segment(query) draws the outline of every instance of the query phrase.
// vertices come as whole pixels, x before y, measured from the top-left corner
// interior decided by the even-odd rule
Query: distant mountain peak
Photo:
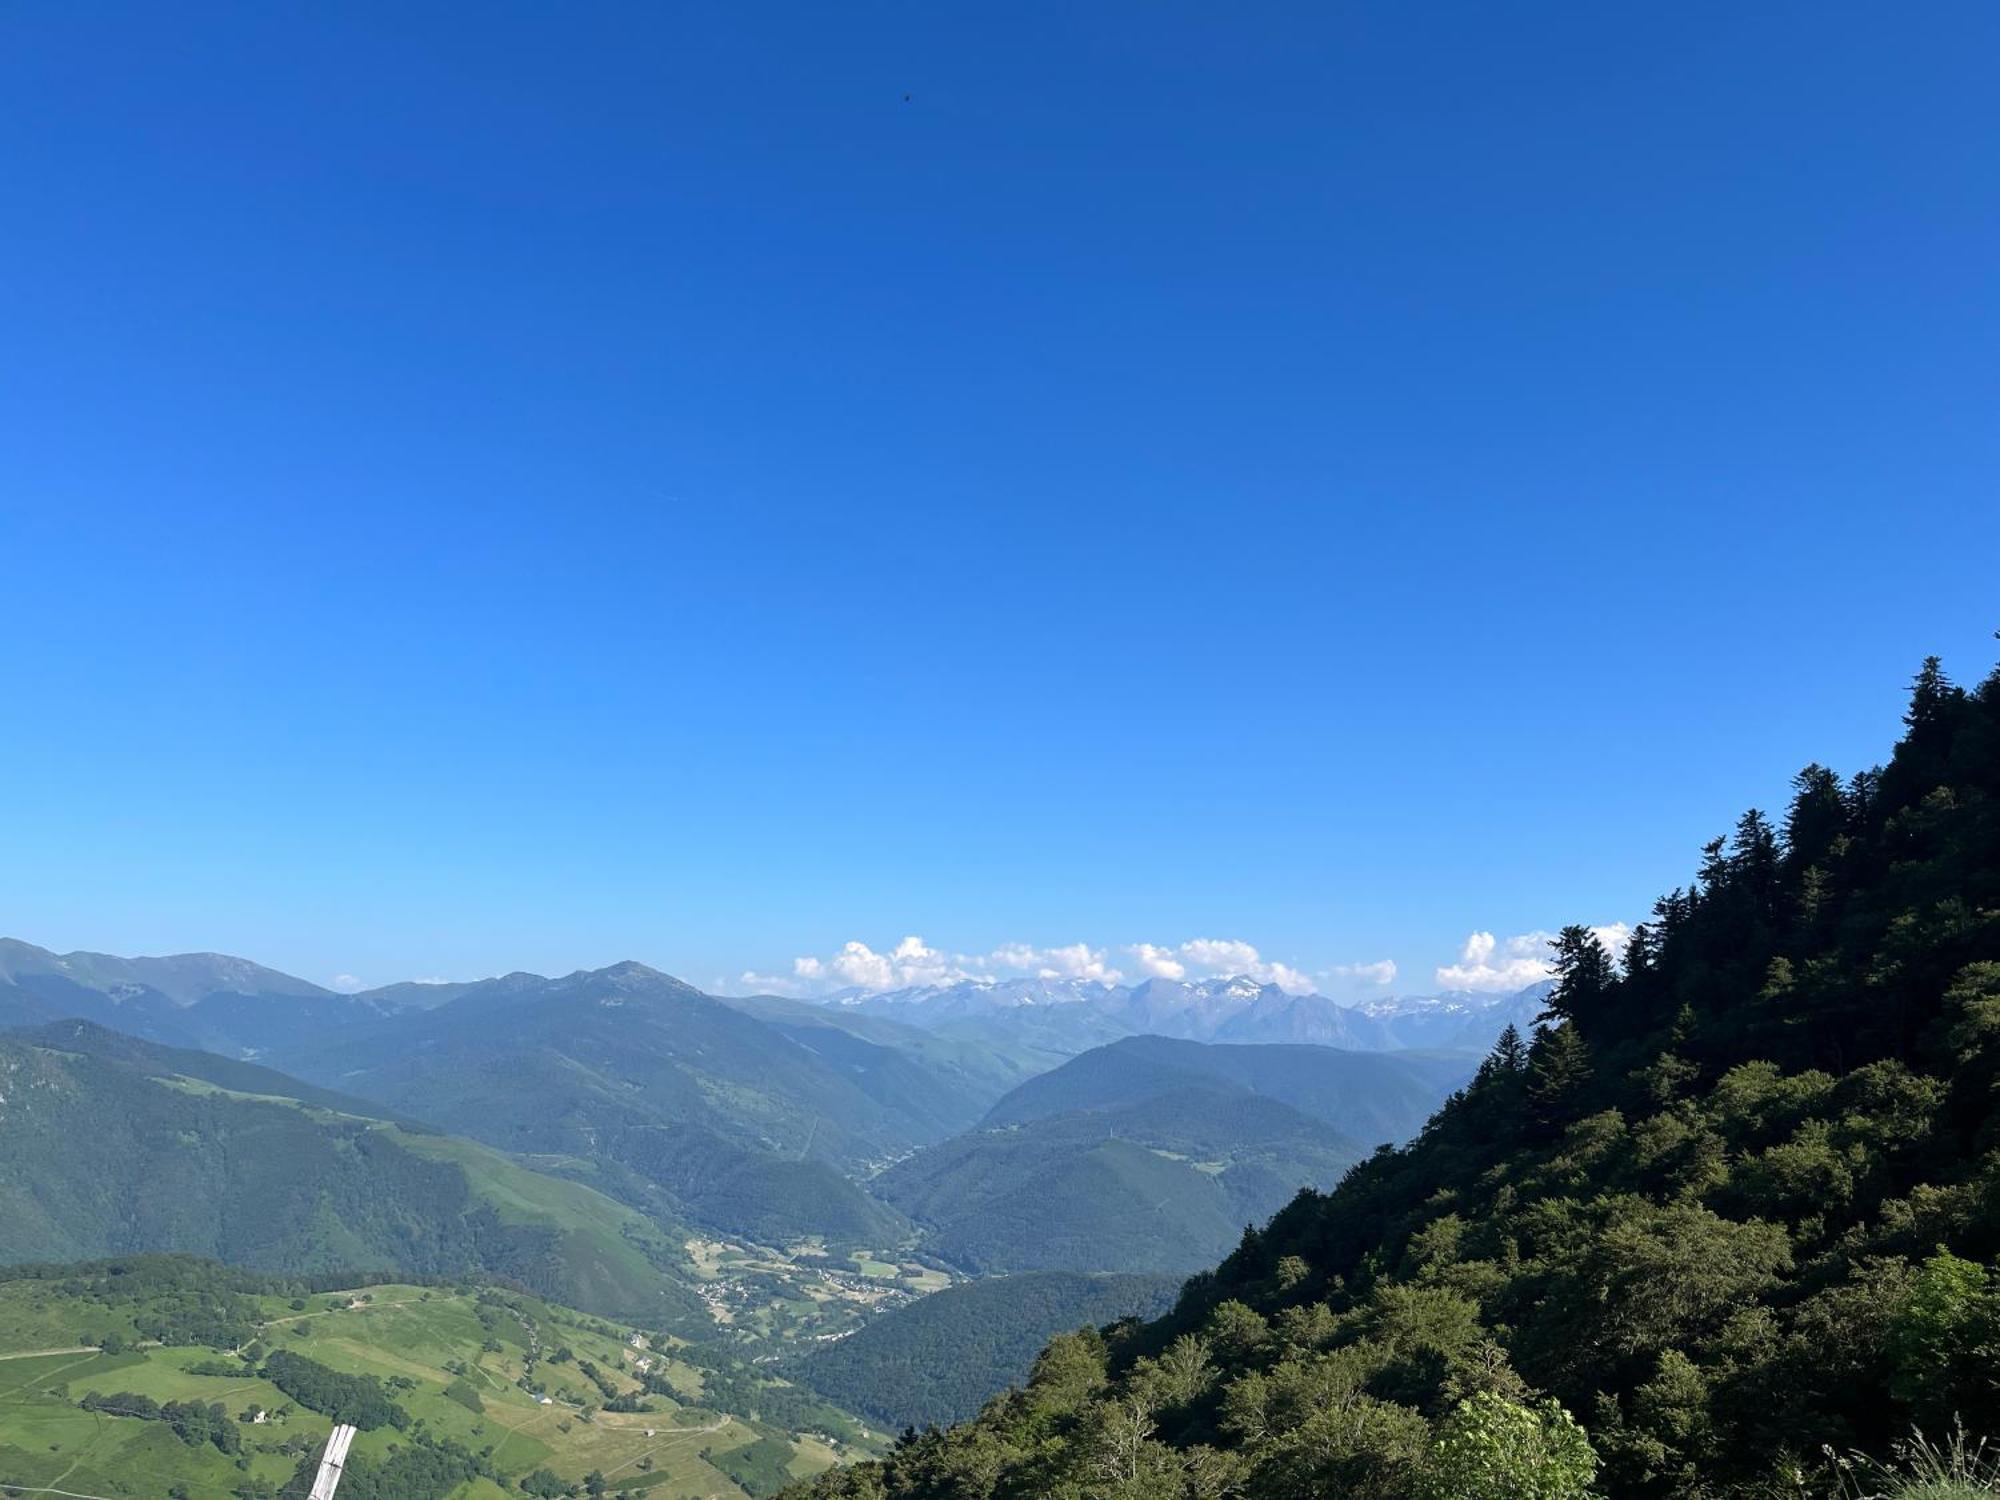
[[[670,976],[641,962],[627,959],[594,971],[586,971],[593,977],[621,980],[637,980],[644,981],[667,980],[679,983]]]

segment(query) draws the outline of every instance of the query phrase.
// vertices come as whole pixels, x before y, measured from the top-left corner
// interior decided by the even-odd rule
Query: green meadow
[[[0,1493],[237,1500],[280,1495],[324,1442],[333,1420],[289,1397],[260,1372],[271,1351],[289,1350],[341,1374],[375,1376],[408,1421],[361,1432],[353,1448],[364,1465],[385,1463],[402,1447],[417,1443],[456,1444],[481,1458],[491,1474],[425,1493],[435,1500],[521,1494],[521,1481],[581,1486],[594,1474],[603,1490],[670,1500],[764,1492],[829,1466],[864,1435],[824,1407],[829,1433],[802,1438],[749,1414],[718,1412],[700,1405],[708,1373],[678,1356],[687,1346],[507,1289],[387,1284],[294,1297],[250,1293],[252,1337],[234,1350],[140,1343],[146,1302],[88,1296],[75,1285],[51,1279],[0,1281]],[[180,1438],[171,1423],[86,1409],[78,1403],[90,1392],[134,1394],[160,1402],[220,1403],[236,1431],[240,1452]],[[756,1384],[735,1371],[726,1382],[746,1409],[754,1412]],[[609,1411],[607,1405],[639,1402],[647,1411]]]

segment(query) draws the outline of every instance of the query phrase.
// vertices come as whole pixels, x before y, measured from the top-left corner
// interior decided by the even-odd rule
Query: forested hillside
[[[272,1272],[391,1271],[433,1275],[498,1274],[595,1312],[645,1319],[654,1326],[700,1326],[708,1321],[688,1283],[684,1256],[670,1230],[584,1186],[537,1175],[487,1148],[368,1116],[361,1105],[260,1067],[142,1042],[82,1021],[66,1021],[0,1041],[0,1264],[153,1251],[183,1251]]]
[[[1377,1153],[1331,1193],[1305,1192],[1150,1326],[1053,1342],[1024,1390],[994,1401],[974,1424],[911,1439],[885,1464],[827,1478],[813,1494],[876,1497],[1287,1497],[1546,1496],[1679,1497],[1834,1493],[1825,1449],[1885,1456],[1913,1427],[2000,1426],[2000,856],[2000,671],[1966,693],[1931,661],[1917,679],[1904,737],[1886,766],[1845,779],[1809,765],[1776,821],[1755,810],[1705,848],[1693,883],[1662,898],[1617,964],[1581,926],[1562,932],[1546,1024],[1526,1039],[1511,1035],[1410,1146]]]
[[[1010,1127],[975,1131],[917,1153],[874,1180],[874,1191],[924,1227],[929,1251],[979,1274],[1042,1269],[1184,1272],[1210,1264],[1234,1242],[1245,1225],[1266,1218],[1306,1182],[1331,1187],[1365,1153],[1362,1147],[1286,1104],[1240,1091],[1185,1085],[1175,1090],[1099,1109],[1074,1110]]]
[[[1161,1314],[1171,1306],[1182,1282],[1178,1276],[1037,1271],[966,1282],[915,1301],[814,1352],[797,1367],[801,1378],[838,1404],[892,1429],[970,1418],[994,1394],[1023,1379],[1048,1337],[1080,1327]]]

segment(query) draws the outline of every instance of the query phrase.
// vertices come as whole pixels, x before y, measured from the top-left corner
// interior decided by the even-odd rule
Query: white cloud
[[[1397,978],[1398,966],[1393,959],[1384,959],[1375,962],[1338,965],[1327,971],[1328,976],[1353,982],[1377,986],[1389,986]]]
[[[1115,984],[1123,978],[1123,973],[1107,964],[1105,951],[1079,943],[1040,949],[1024,944],[1006,944],[987,956],[988,963],[995,966],[1032,972],[1038,977],[1086,980]]]
[[[1623,921],[1590,927],[1591,931],[1614,959],[1621,959],[1631,937],[1631,927]]]
[[[834,955],[795,957],[790,980],[746,970],[741,982],[767,986],[779,993],[804,993],[832,987],[853,987],[877,992],[908,987],[1023,976],[1115,983],[1125,976],[1107,961],[1107,951],[1081,942],[1045,947],[1019,942],[1006,943],[984,955],[947,954],[926,944],[921,937],[907,936],[888,952],[879,952],[860,940],[850,940]]]
[[[920,985],[948,983],[969,976],[952,959],[925,944],[921,937],[912,935],[904,937],[888,954],[878,953],[862,941],[850,940],[830,960],[806,959],[795,960],[795,973],[810,978],[830,976],[847,985],[877,991]]]
[[[329,982],[331,988],[342,993],[356,993],[365,987],[362,981],[354,975],[342,973],[333,977]]]
[[[1539,931],[1509,937],[1502,942],[1491,931],[1475,931],[1466,938],[1457,963],[1437,967],[1436,982],[1445,988],[1484,991],[1518,990],[1547,978],[1550,972],[1548,943],[1553,934]]]
[[[1490,931],[1476,930],[1467,937],[1457,963],[1438,966],[1435,980],[1445,988],[1494,992],[1518,990],[1548,978],[1552,972],[1550,945],[1555,935],[1543,929],[1499,939]],[[1630,927],[1622,921],[1594,926],[1590,929],[1615,959],[1621,955],[1630,937]]]
[[[782,994],[813,994],[847,986],[873,992],[973,979],[987,981],[1021,977],[1117,984],[1128,976],[1110,960],[1110,950],[1083,942],[1046,946],[1008,941],[983,954],[952,954],[931,947],[919,937],[909,936],[884,953],[859,940],[847,941],[836,953],[795,957],[790,977],[744,971],[740,983]],[[1173,946],[1137,942],[1123,949],[1141,976],[1181,981],[1193,973],[1208,977],[1245,975],[1293,994],[1311,993],[1316,986],[1310,976],[1286,963],[1265,958],[1254,945],[1239,939],[1195,938]],[[1363,984],[1386,985],[1396,978],[1396,963],[1386,960],[1342,966],[1330,972]]]
[[[1178,981],[1185,977],[1186,965],[1176,958],[1172,949],[1146,943],[1138,943],[1128,947],[1126,951],[1132,955],[1140,968],[1147,976]]]
[[[1259,953],[1255,947],[1245,941],[1198,938],[1181,944],[1180,951],[1194,966],[1230,974],[1247,973],[1259,962]]]

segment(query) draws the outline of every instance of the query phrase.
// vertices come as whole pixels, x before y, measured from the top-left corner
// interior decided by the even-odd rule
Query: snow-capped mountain
[[[1456,991],[1424,996],[1397,996],[1344,1005],[1320,994],[1294,994],[1246,975],[1187,981],[1152,979],[1133,985],[1055,978],[979,979],[877,992],[848,990],[824,997],[822,1003],[957,1035],[1023,1044],[1041,1050],[1072,1054],[1128,1035],[1157,1035],[1199,1041],[1246,1043],[1295,1042],[1371,1051],[1420,1048],[1484,1052],[1510,1022],[1527,1031],[1546,999],[1551,984],[1544,982],[1510,994]]]
[[[1531,1030],[1554,988],[1554,980],[1545,980],[1506,995],[1462,990],[1427,996],[1390,997],[1359,1003],[1355,1009],[1383,1027],[1396,1048],[1487,1048],[1505,1027],[1512,1023],[1525,1035]]]

